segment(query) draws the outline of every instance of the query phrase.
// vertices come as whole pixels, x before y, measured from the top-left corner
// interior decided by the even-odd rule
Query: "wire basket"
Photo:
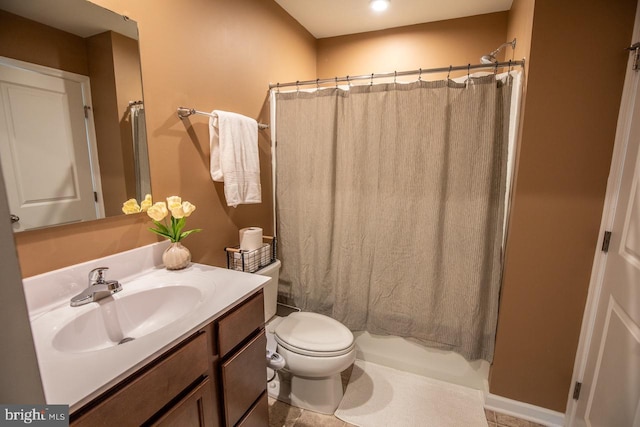
[[[276,261],[276,238],[269,236],[263,236],[263,246],[253,251],[241,250],[239,246],[225,248],[227,255],[227,268],[234,270],[252,273]]]

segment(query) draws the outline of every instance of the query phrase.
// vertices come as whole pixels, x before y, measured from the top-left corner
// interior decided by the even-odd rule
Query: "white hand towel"
[[[258,126],[255,120],[236,113],[214,110],[209,121],[211,158],[210,159],[210,171],[213,181],[224,182],[224,189],[227,205],[235,207],[239,204],[261,203],[260,170],[258,148]]]

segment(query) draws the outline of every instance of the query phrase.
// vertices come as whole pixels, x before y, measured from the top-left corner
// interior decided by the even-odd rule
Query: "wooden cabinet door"
[[[268,397],[267,392],[264,392],[262,396],[254,405],[244,418],[238,423],[236,427],[264,427],[269,425],[268,402]]]
[[[234,426],[251,407],[266,389],[266,336],[263,330],[222,365],[221,370],[223,385],[225,422],[227,426]]]
[[[166,413],[162,418],[152,425],[159,427],[211,427],[217,424],[217,420],[214,420],[215,412],[212,407],[213,403],[212,388],[209,378],[205,378],[197,387],[188,394]]]
[[[249,299],[230,313],[225,316],[217,322],[217,338],[219,345],[219,353],[221,358],[225,357],[228,353],[259,329],[264,326],[264,303],[263,292],[261,289],[257,294]]]
[[[189,388],[199,378],[209,373],[209,359],[206,334],[200,333],[187,340],[157,360],[93,401],[98,403],[86,409],[82,409],[71,416],[71,426],[76,427],[84,427],[141,425],[157,413],[173,399]]]

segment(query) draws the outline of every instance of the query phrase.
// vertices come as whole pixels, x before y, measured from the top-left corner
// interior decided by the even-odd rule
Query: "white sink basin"
[[[52,345],[57,350],[63,352],[77,353],[95,351],[100,350],[129,342],[153,332],[181,318],[190,312],[202,300],[202,293],[198,288],[180,285],[160,287],[127,294],[116,294],[112,296],[91,304],[91,309],[82,313],[61,326],[53,337]]]

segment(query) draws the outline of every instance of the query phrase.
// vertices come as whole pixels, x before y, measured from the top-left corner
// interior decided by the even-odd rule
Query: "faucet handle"
[[[99,267],[90,271],[89,276],[89,285],[96,284],[104,284],[105,282],[105,274],[104,272],[110,268],[107,267]]]

